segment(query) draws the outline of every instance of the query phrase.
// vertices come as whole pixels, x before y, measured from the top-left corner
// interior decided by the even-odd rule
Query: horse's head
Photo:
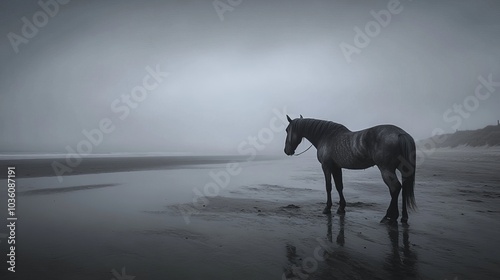
[[[294,154],[297,147],[301,142],[302,140],[302,136],[298,134],[296,123],[297,119],[293,120],[287,115],[287,118],[289,122],[289,124],[286,129],[287,134],[284,151],[285,153],[286,154],[290,156]],[[300,119],[303,119],[302,115],[300,115]]]

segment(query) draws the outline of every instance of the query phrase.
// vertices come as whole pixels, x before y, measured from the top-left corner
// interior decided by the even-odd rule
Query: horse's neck
[[[320,120],[309,120],[298,124],[300,127],[300,131],[303,137],[307,139],[310,142],[317,148],[320,143],[325,140],[336,138],[341,134],[349,131],[345,126],[332,122]]]

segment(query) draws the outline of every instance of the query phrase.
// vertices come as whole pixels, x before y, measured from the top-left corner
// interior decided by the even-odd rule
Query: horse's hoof
[[[327,208],[325,208],[322,213],[325,214],[330,214],[331,213],[331,209]]]
[[[408,225],[408,219],[406,219],[402,218],[401,221],[402,224],[404,225]]]
[[[345,209],[339,209],[337,210],[337,214],[338,214],[342,215],[346,213]]]

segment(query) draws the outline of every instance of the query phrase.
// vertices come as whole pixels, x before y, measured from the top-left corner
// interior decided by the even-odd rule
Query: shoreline
[[[153,170],[162,170],[183,168],[201,165],[216,164],[224,164],[236,162],[263,161],[281,159],[277,156],[258,156],[249,161],[248,156],[231,155],[227,156],[144,156],[92,157],[82,158],[76,167],[69,167],[65,158],[46,158],[24,159],[0,159],[0,166],[6,168],[10,166],[16,167],[16,178],[56,177],[57,175],[51,165],[55,162],[68,167],[71,171],[64,174],[63,176],[123,172]],[[0,179],[5,179],[7,174],[0,174]]]

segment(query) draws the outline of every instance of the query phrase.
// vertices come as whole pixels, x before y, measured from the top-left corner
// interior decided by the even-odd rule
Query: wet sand
[[[62,184],[52,174],[18,179],[17,273],[8,273],[5,266],[0,273],[2,279],[124,279],[126,275],[141,279],[448,279],[497,279],[500,274],[499,240],[500,222],[500,153],[498,149],[440,149],[424,160],[417,170],[416,197],[419,210],[410,214],[409,227],[379,224],[389,203],[389,194],[376,168],[359,171],[344,171],[344,192],[348,203],[345,216],[321,214],[325,200],[323,175],[313,153],[298,157],[240,163],[241,173],[230,177],[229,184],[214,196],[201,199],[194,194],[213,180],[209,173],[226,170],[225,162],[235,160],[230,158],[193,164],[147,167],[152,170],[122,167],[94,173],[90,167],[79,175],[65,177]],[[187,223],[180,210],[190,206],[196,210]],[[6,239],[0,239],[1,261],[5,264]],[[6,192],[1,192],[0,205],[5,208]],[[0,219],[6,221],[5,211],[1,211]],[[339,200],[335,191],[332,199]]]

